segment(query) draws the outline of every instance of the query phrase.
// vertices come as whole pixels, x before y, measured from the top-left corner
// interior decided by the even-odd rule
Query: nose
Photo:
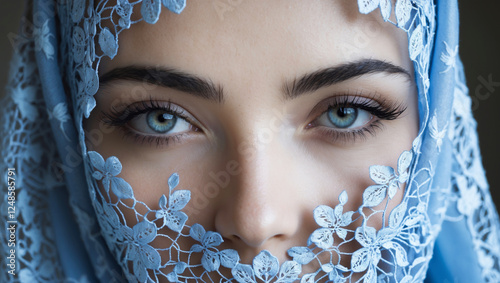
[[[304,211],[301,206],[301,200],[305,197],[296,190],[301,185],[296,181],[301,177],[295,170],[293,159],[293,155],[276,141],[264,145],[260,144],[248,144],[246,154],[240,154],[238,158],[240,173],[232,179],[230,188],[216,214],[215,221],[215,227],[219,233],[237,249],[242,260],[249,260],[262,250],[267,250],[279,257],[283,258],[287,249],[291,247],[290,243],[296,240],[300,231],[301,215]],[[250,155],[249,149],[253,151]]]

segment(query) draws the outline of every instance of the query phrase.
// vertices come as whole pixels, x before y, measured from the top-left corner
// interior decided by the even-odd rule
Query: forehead
[[[141,21],[119,35],[119,50],[117,56],[111,61],[103,61],[100,68],[101,74],[114,68],[132,65],[166,66],[206,77],[225,85],[235,81],[240,85],[259,85],[274,84],[306,72],[363,58],[381,59],[410,69],[407,48],[406,34],[391,24],[384,22],[377,10],[367,16],[358,12],[357,1],[335,1],[329,0],[299,1],[275,0],[273,1],[190,1],[180,15],[174,14],[164,9],[158,22],[152,25]]]

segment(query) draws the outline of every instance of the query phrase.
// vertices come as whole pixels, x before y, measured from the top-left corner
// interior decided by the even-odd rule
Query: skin
[[[104,139],[98,143],[88,142],[89,150],[95,150],[105,157],[118,156],[123,166],[121,176],[133,187],[136,199],[145,202],[152,209],[158,209],[158,199],[168,191],[167,180],[172,173],[178,172],[180,177],[179,189],[191,189],[192,199],[185,210],[189,216],[188,224],[200,223],[208,230],[219,232],[224,238],[224,247],[238,250],[242,263],[248,263],[262,250],[268,250],[282,261],[287,260],[286,251],[291,247],[305,244],[309,235],[318,227],[312,216],[313,209],[322,204],[334,207],[341,192],[346,189],[350,199],[343,211],[356,210],[361,203],[363,190],[374,183],[369,177],[369,166],[376,164],[396,167],[398,156],[405,150],[409,150],[418,130],[417,92],[413,77],[384,73],[364,75],[308,93],[291,100],[283,100],[283,84],[320,69],[364,59],[378,59],[399,66],[413,76],[413,68],[408,55],[406,34],[391,24],[383,22],[378,10],[368,15],[359,14],[356,1],[315,1],[314,6],[308,1],[278,1],[242,1],[230,11],[217,12],[210,1],[190,2],[179,16],[164,9],[157,24],[138,23],[119,35],[119,52],[113,60],[104,59],[99,66],[100,77],[114,69],[133,65],[173,68],[208,79],[224,89],[224,103],[209,101],[177,90],[133,81],[112,81],[96,93],[97,107],[85,123],[86,130],[102,128],[101,112],[109,113],[113,105],[126,105],[148,100],[169,101],[181,107],[196,119],[199,132],[190,131],[179,141],[161,145],[141,143],[132,138],[123,136],[123,131],[113,127],[104,132]],[[307,128],[322,112],[310,114],[314,108],[330,97],[348,94],[406,107],[404,113],[395,120],[380,122],[380,127],[362,137],[332,141],[317,128]],[[389,210],[398,204],[404,192],[402,187],[389,205]],[[371,223],[375,227],[381,227],[380,217]]]

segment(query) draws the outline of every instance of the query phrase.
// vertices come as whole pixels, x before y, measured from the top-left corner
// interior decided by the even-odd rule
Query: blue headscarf
[[[16,43],[6,97],[2,104],[2,171],[6,175],[1,212],[6,228],[1,230],[2,266],[7,268],[0,276],[1,282],[89,282],[154,281],[163,277],[170,281],[202,281],[195,271],[196,263],[173,259],[161,259],[157,248],[148,244],[164,229],[180,233],[178,237],[188,237],[199,243],[190,247],[169,246],[181,253],[202,255],[199,266],[210,275],[222,269],[228,269],[237,282],[263,282],[266,277],[270,280],[313,282],[322,281],[343,282],[358,272],[364,282],[484,282],[500,282],[500,262],[499,219],[488,190],[477,141],[476,124],[471,113],[471,102],[464,82],[463,67],[458,56],[458,12],[456,0],[420,1],[358,0],[360,13],[375,13],[378,7],[385,21],[390,21],[393,12],[396,25],[408,33],[409,57],[413,60],[419,95],[420,130],[411,150],[401,153],[397,168],[375,165],[367,172],[375,183],[363,192],[363,204],[358,211],[343,212],[342,208],[348,201],[347,191],[342,193],[336,208],[320,205],[314,212],[318,228],[304,245],[288,250],[291,260],[281,263],[266,250],[256,256],[252,265],[240,263],[237,251],[217,249],[222,240],[218,233],[206,230],[199,224],[186,225],[187,215],[181,211],[190,199],[190,192],[177,187],[182,176],[173,173],[169,180],[169,194],[159,199],[159,209],[148,210],[165,223],[160,227],[145,219],[130,227],[116,213],[117,207],[96,188],[98,183],[106,187],[108,194],[147,205],[135,199],[130,185],[120,177],[121,163],[115,156],[104,160],[99,153],[86,150],[85,137],[99,138],[99,132],[86,132],[81,123],[95,107],[94,95],[99,87],[97,68],[103,55],[113,58],[117,54],[119,33],[138,21],[156,23],[163,8],[180,14],[186,3],[182,0],[154,0],[142,1],[139,20],[131,20],[133,7],[141,1],[120,0],[112,7],[105,1],[52,1],[32,0],[26,12],[27,22]],[[391,198],[391,191],[406,182],[404,200],[388,213],[388,224],[377,231],[365,223],[353,230],[347,228],[355,216],[362,220],[366,218],[361,208],[373,207]],[[350,266],[341,266],[340,261],[324,263],[318,254],[324,252],[336,253],[328,239],[334,235],[360,243],[361,248],[350,254]],[[109,9],[120,18],[111,28],[102,26],[104,11]],[[320,266],[316,272],[301,275],[301,267],[317,260]],[[338,220],[337,229],[327,225]],[[170,207],[172,198],[180,205]],[[174,222],[170,215],[175,215],[180,221]]]

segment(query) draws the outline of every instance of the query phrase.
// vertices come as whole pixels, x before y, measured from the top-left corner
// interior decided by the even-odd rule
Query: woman
[[[11,179],[6,207],[17,205],[17,214],[13,214],[14,253],[5,243],[6,258],[13,267],[5,280],[34,281],[68,280],[73,281],[208,282],[232,280],[238,282],[373,282],[377,281],[408,282],[456,280],[462,282],[499,281],[498,220],[482,170],[469,101],[456,52],[458,40],[456,3],[396,1],[321,2],[307,3],[221,1],[187,4],[183,1],[126,1],[87,3],[76,1],[48,5],[44,0],[33,3],[34,38],[20,45],[21,56],[14,59],[9,112],[5,116],[7,153],[4,160]]]

